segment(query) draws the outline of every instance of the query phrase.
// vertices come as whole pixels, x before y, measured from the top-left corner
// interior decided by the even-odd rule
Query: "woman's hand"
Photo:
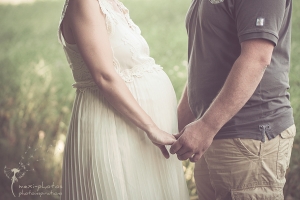
[[[160,149],[165,158],[169,159],[169,153],[165,146],[166,145],[172,145],[176,140],[174,136],[160,129],[156,126],[152,126],[149,131],[146,132],[148,137],[152,142],[155,145]]]

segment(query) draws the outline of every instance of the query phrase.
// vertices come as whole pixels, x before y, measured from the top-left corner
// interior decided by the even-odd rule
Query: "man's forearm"
[[[195,117],[191,110],[189,106],[187,92],[187,87],[186,85],[181,99],[178,106],[178,126],[179,132],[188,124],[194,121],[195,119]]]
[[[265,70],[268,64],[269,64],[267,59],[254,59],[250,56],[241,54],[234,64],[231,71],[228,76],[223,87],[220,92],[200,120],[207,126],[212,130],[212,134],[216,134],[220,130],[224,124],[230,120],[245,104],[250,98],[253,94],[255,90],[260,82],[263,76]]]

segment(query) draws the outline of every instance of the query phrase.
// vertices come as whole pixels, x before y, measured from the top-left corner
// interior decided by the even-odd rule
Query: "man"
[[[291,19],[292,0],[194,0],[191,5],[186,20],[189,41],[188,47],[189,69],[188,83],[184,91],[178,110],[179,125],[180,133],[176,136],[178,140],[171,146],[170,153],[176,153],[180,160],[190,159],[195,164],[195,177],[198,195],[200,200],[226,199],[262,199],[266,200],[283,199],[283,188],[285,181],[285,173],[289,163],[292,145],[296,131],[288,92],[289,84],[288,75],[290,64]]]

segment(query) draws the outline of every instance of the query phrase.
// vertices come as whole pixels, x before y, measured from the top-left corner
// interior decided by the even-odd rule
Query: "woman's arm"
[[[146,132],[148,136],[154,144],[158,145],[165,157],[168,157],[168,153],[163,145],[171,145],[175,140],[173,136],[159,129],[154,123],[150,117],[139,105],[131,93],[123,80],[117,73],[114,68],[112,50],[109,41],[109,37],[106,28],[105,17],[101,10],[97,0],[70,0],[67,11],[66,16],[68,27],[72,32],[72,34],[82,56],[94,80],[104,96],[111,104],[113,107],[126,117],[131,120],[131,122]]]

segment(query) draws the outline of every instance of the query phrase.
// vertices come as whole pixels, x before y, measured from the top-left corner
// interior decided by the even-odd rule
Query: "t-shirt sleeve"
[[[279,31],[284,18],[286,6],[286,0],[236,0],[234,8],[236,21],[237,31],[240,43],[247,40],[254,39],[265,39],[269,40],[275,44],[276,46],[279,38]]]

